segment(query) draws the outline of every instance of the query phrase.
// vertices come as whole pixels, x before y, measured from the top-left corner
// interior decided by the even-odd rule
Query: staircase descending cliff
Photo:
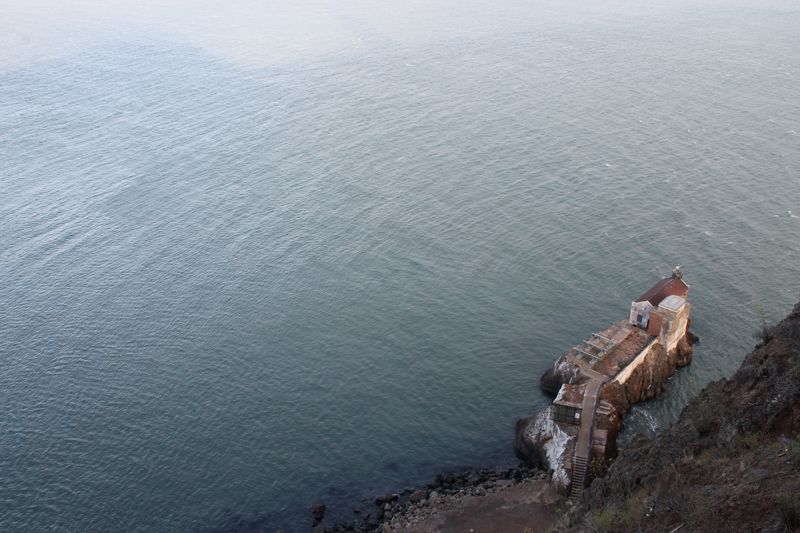
[[[574,458],[572,484],[571,486],[570,499],[574,501],[578,500],[582,494],[586,478],[587,462],[586,458],[576,455]]]
[[[570,498],[576,501],[580,496],[585,485],[587,469],[591,453],[592,438],[600,388],[602,387],[605,381],[599,378],[592,378],[588,384],[585,391],[583,405],[583,415],[573,458],[573,468]]]

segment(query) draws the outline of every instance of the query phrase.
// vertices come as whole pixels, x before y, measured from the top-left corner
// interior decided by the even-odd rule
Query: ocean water
[[[290,6],[261,2],[62,3],[44,1],[0,7],[0,530],[73,532],[308,531],[311,504],[328,503],[330,520],[344,517],[365,498],[419,484],[448,469],[513,464],[513,421],[542,409],[551,400],[538,389],[539,375],[567,348],[626,315],[631,302],[679,263],[691,288],[692,329],[700,338],[693,363],[670,380],[662,399],[635,407],[627,431],[660,432],[707,382],[731,375],[755,342],[750,333],[786,314],[800,295],[800,10],[790,2],[625,3],[617,5],[498,2],[311,1]]]

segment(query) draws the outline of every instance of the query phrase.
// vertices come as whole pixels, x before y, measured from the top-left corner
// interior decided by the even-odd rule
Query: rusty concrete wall
[[[656,345],[659,345],[657,337],[651,341],[639,354],[636,358],[632,361],[614,378],[613,382],[617,382],[621,384],[625,384],[627,380],[631,375],[635,369],[642,365],[647,364],[647,359],[653,351]]]
[[[650,322],[647,329],[647,335],[657,336],[660,334],[662,326],[663,318],[659,313],[653,312],[650,316]]]

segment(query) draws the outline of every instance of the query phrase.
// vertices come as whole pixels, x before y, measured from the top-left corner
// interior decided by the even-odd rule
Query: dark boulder
[[[326,509],[326,504],[315,505],[311,506],[311,511],[314,516],[315,525],[323,521]]]
[[[398,494],[392,494],[390,495],[380,496],[375,499],[375,503],[380,506],[382,506],[386,503],[388,503],[396,501],[400,498]]]

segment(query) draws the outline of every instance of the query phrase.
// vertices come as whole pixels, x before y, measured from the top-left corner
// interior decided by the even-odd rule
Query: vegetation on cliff
[[[676,424],[653,440],[637,435],[604,474],[604,465],[594,465],[598,475],[576,507],[562,519],[562,532],[684,532],[750,531],[775,532],[800,531],[800,307],[799,303],[790,315],[779,324],[761,330],[759,343],[730,380],[723,379],[710,384],[687,405]]]

